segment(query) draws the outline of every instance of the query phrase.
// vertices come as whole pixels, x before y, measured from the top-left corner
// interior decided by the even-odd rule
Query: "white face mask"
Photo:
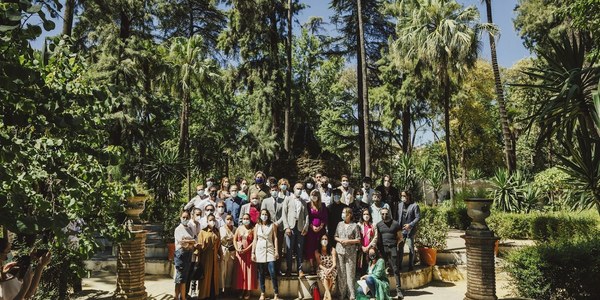
[[[204,195],[204,190],[199,190],[198,192],[197,190],[197,195],[201,197],[205,196]]]
[[[349,182],[347,181],[343,181],[342,184],[343,187],[345,188],[349,187]]]
[[[316,202],[319,200],[318,196],[311,196],[311,201]]]
[[[287,189],[287,185],[286,184],[282,184],[281,186],[280,184],[280,188],[282,191],[286,191]]]
[[[337,195],[336,194],[333,198],[335,203],[339,203],[340,201],[340,199],[341,197]]]
[[[389,187],[390,186],[390,182],[389,181],[385,181],[383,185],[386,187]]]
[[[321,245],[323,246],[327,246],[328,245],[328,241],[326,240],[321,240]]]
[[[268,216],[266,215],[261,215],[261,220],[265,222],[268,220]]]
[[[213,186],[213,182],[211,181],[207,181],[207,188],[209,188]]]
[[[201,216],[195,216],[194,219],[196,222],[199,222],[201,218]]]
[[[278,194],[278,192],[276,191],[271,191],[271,196],[274,198],[276,198]]]
[[[243,192],[246,188],[248,186],[245,184],[241,184],[241,188]]]
[[[370,220],[370,216],[368,215],[364,215],[363,218],[364,221],[369,221]]]
[[[231,199],[232,198],[238,197],[237,196],[237,191],[234,191],[230,192]]]
[[[217,211],[219,214],[223,214],[225,210],[224,207],[219,207],[218,206]]]
[[[182,225],[187,226],[189,222],[189,220],[187,219],[182,219],[180,220]]]
[[[249,225],[250,224],[250,220],[243,220],[242,223],[244,225]]]
[[[210,227],[214,227],[215,225],[215,221],[213,220],[209,221],[208,222],[208,226]]]
[[[401,199],[402,202],[407,202],[407,200],[408,200],[406,196],[402,196]]]
[[[300,190],[295,190],[294,193],[295,196],[298,197],[301,195],[302,191]]]
[[[307,183],[306,185],[307,189],[312,189],[313,188],[313,184],[311,183]]]
[[[258,199],[252,199],[251,202],[251,204],[255,206],[258,205]]]
[[[346,220],[346,216],[347,216],[345,212],[344,211],[341,215],[342,220]]]

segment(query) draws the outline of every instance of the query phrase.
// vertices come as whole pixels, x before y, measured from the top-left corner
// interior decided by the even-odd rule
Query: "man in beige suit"
[[[303,188],[303,183],[296,183],[294,187],[294,194],[290,197],[286,197],[283,204],[283,225],[285,232],[287,272],[286,276],[291,276],[292,260],[292,255],[295,251],[296,257],[298,274],[299,278],[304,276],[302,269],[304,241],[304,237],[307,233],[308,229],[309,219],[306,202],[300,198]]]

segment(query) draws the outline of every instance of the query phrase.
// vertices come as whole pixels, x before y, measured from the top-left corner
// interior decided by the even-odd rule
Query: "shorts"
[[[175,253],[174,258],[174,262],[176,271],[175,278],[175,283],[177,284],[182,283],[186,283],[189,276],[190,276],[190,272],[192,265],[192,251],[187,251],[182,249],[178,249]]]

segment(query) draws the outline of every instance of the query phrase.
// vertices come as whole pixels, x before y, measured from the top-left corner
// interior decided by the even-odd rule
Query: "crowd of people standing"
[[[238,291],[241,299],[250,299],[250,291],[260,288],[260,300],[266,299],[266,279],[270,278],[273,289],[273,299],[279,299],[278,279],[283,276],[305,277],[305,271],[318,276],[324,287],[323,299],[331,299],[337,287],[338,299],[402,299],[400,273],[405,242],[409,250],[408,270],[414,269],[414,240],[420,217],[420,210],[408,191],[398,191],[392,184],[392,178],[388,175],[383,176],[380,187],[372,188],[372,179],[366,176],[362,180],[362,187],[351,188],[349,176],[341,175],[339,187],[333,187],[329,178],[320,173],[292,185],[284,178],[267,177],[264,172],[259,171],[254,174],[253,185],[240,178],[233,183],[225,176],[217,186],[213,178],[196,187],[197,195],[186,204],[180,215],[181,223],[174,231],[176,248],[175,259],[176,274],[175,283],[175,299],[186,299],[192,295],[202,299],[216,299],[220,294]],[[392,272],[396,280],[395,292],[390,290],[386,269]],[[285,258],[286,268],[281,266]]]

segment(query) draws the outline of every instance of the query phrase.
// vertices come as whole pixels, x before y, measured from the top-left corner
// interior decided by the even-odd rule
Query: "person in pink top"
[[[368,209],[363,209],[361,215],[362,215],[361,220],[358,224],[359,226],[362,238],[361,239],[361,246],[359,254],[357,260],[357,276],[361,276],[366,274],[368,270],[369,265],[369,261],[368,257],[369,253],[369,249],[376,247],[377,243],[377,227],[372,222],[372,217]]]
[[[234,244],[236,251],[237,264],[236,273],[235,289],[241,290],[241,294],[244,299],[249,299],[251,291],[257,288],[257,272],[256,265],[252,260],[252,248],[254,237],[253,224],[250,219],[250,215],[246,213],[242,215],[241,224],[237,229],[234,238]]]
[[[309,228],[305,242],[305,254],[310,263],[312,274],[316,274],[318,266],[315,262],[315,251],[320,248],[320,238],[327,233],[325,226],[327,225],[328,217],[328,211],[324,203],[321,202],[321,193],[314,189],[310,194],[311,201],[308,206],[309,210]]]

